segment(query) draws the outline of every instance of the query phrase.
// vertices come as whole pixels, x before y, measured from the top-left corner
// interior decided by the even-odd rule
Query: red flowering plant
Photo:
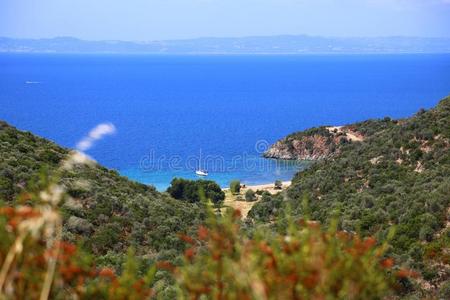
[[[22,194],[18,202],[22,204],[13,207],[4,205],[0,207],[0,299],[65,299],[69,298],[82,299],[146,299],[152,296],[151,282],[155,273],[155,267],[151,268],[145,276],[141,276],[138,271],[139,267],[131,250],[120,276],[110,269],[100,269],[96,267],[90,255],[82,251],[72,244],[62,241],[62,225],[61,216],[57,204],[65,196],[64,191],[55,184],[49,184],[47,188],[38,193],[30,193]]]
[[[264,228],[256,228],[251,239],[240,233],[239,212],[231,210],[222,217],[214,216],[211,212],[207,227],[199,227],[197,238],[182,237],[192,246],[185,251],[185,263],[175,271],[181,298],[192,299],[230,299],[379,299],[393,292],[396,275],[392,270],[395,262],[390,258],[386,258],[387,243],[379,244],[373,237],[361,238],[355,234],[339,231],[333,224],[325,231],[319,223],[306,220],[295,221],[290,220],[286,234],[278,234]],[[399,271],[399,276],[411,276],[407,271]]]

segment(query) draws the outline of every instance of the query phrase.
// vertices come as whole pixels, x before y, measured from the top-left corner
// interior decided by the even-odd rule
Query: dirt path
[[[331,127],[327,127],[327,129],[331,132],[337,131],[339,133],[344,133],[347,137],[349,140],[356,141],[361,141],[363,140],[363,136],[360,134],[356,132],[354,132],[350,130],[346,127],[342,126],[333,126]]]

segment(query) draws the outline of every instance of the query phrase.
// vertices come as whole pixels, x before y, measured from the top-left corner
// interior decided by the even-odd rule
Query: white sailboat
[[[201,168],[201,150],[200,150],[199,167],[196,171],[195,170],[196,175],[204,177],[204,176],[208,176],[208,174],[207,170]]]
[[[208,174],[209,173],[205,170],[203,170],[199,169],[198,171],[197,169],[195,173],[199,176],[207,176]]]

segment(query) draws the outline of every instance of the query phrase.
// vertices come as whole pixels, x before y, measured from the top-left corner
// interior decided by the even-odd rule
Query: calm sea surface
[[[371,118],[390,116],[395,118],[409,116],[421,108],[430,108],[450,92],[450,55],[275,56],[136,56],[102,55],[17,55],[1,54],[0,59],[0,118],[21,129],[30,131],[71,148],[95,125],[102,122],[112,122],[117,128],[117,134],[97,143],[88,153],[101,163],[135,180],[154,185],[163,190],[173,177],[197,178],[193,171],[199,167],[208,169],[210,178],[226,186],[231,179],[237,178],[249,184],[271,182],[277,179],[287,180],[304,165],[263,159],[260,155],[267,145],[292,132],[314,126],[330,124],[339,125]]]

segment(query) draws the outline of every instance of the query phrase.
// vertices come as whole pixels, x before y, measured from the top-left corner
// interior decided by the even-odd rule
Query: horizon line
[[[321,35],[299,34],[280,34],[276,35],[257,35],[235,36],[226,36],[222,37],[216,36],[204,36],[189,38],[158,39],[150,40],[137,40],[115,39],[88,39],[67,35],[48,37],[22,37],[0,36],[0,39],[27,40],[43,40],[66,39],[71,39],[88,42],[118,42],[141,43],[163,42],[174,41],[203,40],[201,39],[237,39],[260,38],[292,37],[303,37],[314,38],[351,40],[349,39],[380,39],[395,38],[402,39],[400,38],[415,39],[441,39],[450,40],[450,36],[423,36],[401,35],[367,36],[331,36]]]

